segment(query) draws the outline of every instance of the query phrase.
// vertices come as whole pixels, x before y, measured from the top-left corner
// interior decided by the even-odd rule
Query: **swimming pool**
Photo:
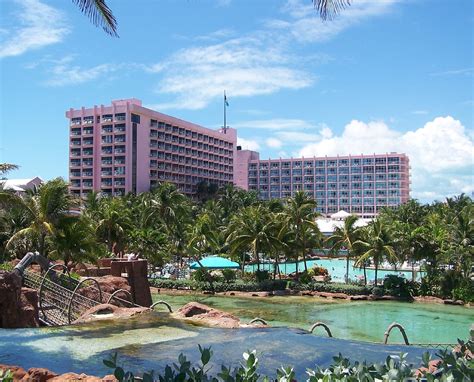
[[[321,266],[327,269],[331,277],[332,281],[344,282],[346,273],[346,258],[339,258],[337,259],[328,259],[310,260],[306,261],[308,269],[312,268],[315,265]],[[353,260],[349,260],[349,279],[353,280],[357,280],[364,275],[363,269],[355,268]],[[411,272],[405,271],[406,272],[381,270],[379,268],[377,277],[382,280],[386,275],[393,274],[402,275],[411,281],[412,277]],[[286,263],[279,264],[280,272],[284,274],[289,274],[296,271],[296,262]],[[267,263],[265,264],[260,264],[260,269],[266,270],[273,272],[274,268],[274,264]],[[366,272],[368,280],[375,280],[375,270],[371,269],[366,269]],[[248,272],[253,272],[257,269],[257,265],[247,265],[244,270]],[[300,261],[298,264],[298,268],[300,272],[304,270],[304,262]],[[418,271],[418,280],[420,273]]]
[[[354,360],[364,360],[375,362],[383,362],[388,355],[407,351],[409,361],[419,365],[424,349],[413,347],[379,345],[321,337],[310,334],[306,331],[292,328],[270,328],[224,329],[208,328],[190,325],[173,319],[166,313],[154,313],[131,319],[91,323],[86,325],[51,328],[19,329],[0,329],[0,364],[19,365],[24,368],[37,367],[44,367],[58,373],[73,372],[102,376],[111,373],[101,361],[117,351],[120,363],[125,369],[141,372],[153,369],[162,370],[163,366],[176,362],[180,353],[184,353],[191,361],[197,362],[199,358],[197,344],[204,346],[211,346],[214,353],[212,366],[213,373],[219,372],[222,364],[235,367],[242,361],[242,353],[248,350],[256,349],[259,355],[260,363],[259,372],[274,375],[277,367],[294,365],[298,379],[304,379],[306,367],[314,368],[316,364],[324,366],[332,362],[332,357],[340,352]]]
[[[387,301],[366,301],[350,302],[338,300],[327,300],[322,298],[301,296],[245,297],[190,294],[178,296],[174,295],[154,294],[153,300],[162,299],[170,303],[174,310],[190,301],[196,301],[234,314],[245,322],[257,317],[264,318],[271,326],[285,326],[308,329],[315,321],[322,321],[329,325],[334,337],[351,340],[358,340],[372,342],[383,342],[384,332],[391,323],[395,321],[401,324],[405,327],[410,343],[456,343],[458,338],[468,339],[470,326],[474,323],[474,309],[460,306],[454,306],[438,304],[411,303]],[[390,343],[403,343],[402,337],[398,331],[393,331],[390,337]]]

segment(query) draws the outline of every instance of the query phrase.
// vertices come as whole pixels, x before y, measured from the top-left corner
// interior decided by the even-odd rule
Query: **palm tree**
[[[3,175],[9,172],[10,171],[18,169],[19,166],[15,165],[16,164],[4,163],[0,163],[0,175]]]
[[[349,280],[349,259],[355,255],[355,249],[354,245],[359,239],[359,229],[355,226],[359,218],[355,215],[350,215],[344,219],[344,223],[342,227],[337,227],[334,231],[332,235],[327,238],[327,243],[329,243],[331,252],[338,252],[341,248],[346,248],[347,252],[346,261],[346,273],[345,278],[346,284]]]
[[[127,237],[127,231],[130,226],[130,221],[129,210],[125,206],[121,198],[105,198],[101,200],[95,228],[98,239],[102,242],[106,244],[110,253],[119,249],[118,247],[123,246],[125,238]]]
[[[68,185],[61,178],[57,178],[48,182],[41,186],[36,192],[22,196],[6,192],[0,192],[0,203],[6,204],[23,210],[27,216],[29,221],[28,226],[16,232],[11,236],[6,245],[7,250],[18,240],[25,237],[37,237],[39,241],[39,250],[42,255],[46,256],[46,238],[52,234],[55,226],[68,213],[70,209],[75,203],[68,191]]]
[[[257,269],[260,270],[260,253],[266,254],[270,254],[280,243],[278,236],[276,221],[275,217],[262,205],[257,205],[244,208],[236,215],[232,219],[228,229],[227,243],[229,244],[232,254],[243,253],[250,250],[257,265]],[[242,270],[244,267],[244,259],[242,262]]]
[[[107,5],[105,0],[72,0],[73,3],[77,5],[82,13],[86,15],[95,26],[99,26],[103,28],[106,33],[114,37],[118,37],[117,28],[117,22],[111,10]]]
[[[72,0],[86,16],[88,16],[92,23],[96,26],[101,26],[107,34],[118,38],[117,27],[117,22],[111,10],[107,5],[105,0]],[[337,15],[351,3],[351,0],[312,0],[315,8],[323,20],[331,19]]]
[[[319,13],[320,17],[324,20],[331,19],[340,13],[340,11],[344,9],[351,4],[351,0],[313,0],[314,7]]]
[[[288,199],[287,204],[286,204],[282,213],[289,229],[294,232],[295,240],[296,245],[300,248],[303,259],[305,270],[307,272],[306,254],[309,247],[305,240],[304,232],[307,232],[309,228],[315,231],[319,231],[315,221],[318,214],[315,212],[316,206],[315,200],[311,198],[303,191],[298,191],[292,198]],[[297,273],[298,271],[298,258],[297,260]]]
[[[392,245],[392,241],[387,229],[384,225],[381,219],[376,219],[368,228],[368,233],[367,238],[363,241],[359,240],[354,243],[354,246],[360,245],[363,250],[362,255],[357,259],[356,265],[362,265],[366,261],[370,259],[373,260],[375,268],[375,286],[378,282],[377,277],[379,264],[385,259],[395,263],[398,259]]]
[[[470,274],[474,255],[474,205],[472,203],[467,205],[461,210],[461,212],[457,214],[451,230],[451,253],[454,254],[450,257],[456,262],[456,268],[462,272],[463,276],[467,278]]]
[[[95,239],[95,233],[91,223],[87,218],[68,217],[64,217],[49,239],[49,242],[53,250],[49,253],[51,257],[63,258],[62,259],[67,267],[70,262],[76,264],[85,260],[93,263],[97,258],[97,250],[98,244]]]

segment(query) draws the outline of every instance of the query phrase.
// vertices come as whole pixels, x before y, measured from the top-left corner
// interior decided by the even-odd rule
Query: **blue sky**
[[[474,75],[473,50],[474,10],[472,0],[354,0],[352,5],[333,21],[322,22],[312,8],[310,0],[162,0],[107,1],[118,21],[120,38],[112,38],[91,24],[69,0],[0,0],[0,130],[0,160],[19,164],[21,169],[12,173],[12,177],[67,177],[68,155],[68,124],[64,114],[68,108],[110,103],[112,99],[139,97],[146,106],[212,128],[222,126],[222,92],[226,89],[229,102],[228,125],[239,129],[240,142],[244,147],[258,150],[263,158],[272,157],[398,152],[410,155],[412,170],[412,196],[425,202],[462,192],[473,193],[473,146]]]

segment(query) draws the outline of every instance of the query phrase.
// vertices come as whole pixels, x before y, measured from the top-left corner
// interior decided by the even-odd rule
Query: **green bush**
[[[311,282],[312,280],[312,278],[309,272],[303,271],[299,276],[299,282],[303,284],[307,284]]]
[[[223,277],[225,281],[229,283],[235,281],[236,279],[236,273],[234,270],[230,269],[223,269],[222,272]]]
[[[375,296],[380,297],[384,295],[385,293],[383,286],[376,286],[372,288],[372,294]]]
[[[334,357],[331,365],[326,368],[317,366],[313,369],[306,369],[307,382],[344,382],[371,381],[411,381],[420,380],[446,382],[451,381],[468,382],[474,380],[474,371],[471,354],[474,350],[474,343],[459,341],[459,344],[454,351],[443,350],[436,355],[440,361],[437,366],[436,375],[431,372],[429,366],[433,356],[427,351],[422,356],[422,363],[416,366],[409,363],[406,358],[408,353],[403,353],[397,356],[390,354],[383,363],[353,362],[340,354]],[[156,381],[165,382],[247,382],[270,381],[281,382],[296,381],[295,368],[288,366],[277,369],[276,374],[269,376],[258,375],[258,359],[256,350],[248,351],[243,354],[244,361],[233,369],[223,365],[218,369],[209,365],[213,355],[211,348],[204,348],[198,345],[200,356],[199,363],[194,364],[183,354],[179,354],[177,362],[162,369],[162,374],[155,375],[155,371],[145,372],[141,377],[144,382],[152,382]],[[130,371],[125,371],[117,362],[117,352],[102,362],[111,369],[119,382],[135,382],[136,376]],[[221,370],[216,374],[211,376],[211,370]],[[422,366],[424,370],[417,376],[418,371]]]
[[[288,288],[293,290],[302,291],[306,290],[311,291],[321,292],[340,293],[344,293],[348,295],[368,295],[371,293],[371,289],[365,286],[349,284],[340,283],[318,282],[314,281],[306,284],[299,283],[295,281],[290,281],[292,282],[288,282]]]
[[[209,275],[204,269],[200,268],[198,268],[198,269],[192,272],[191,276],[194,281],[201,282],[208,281]]]
[[[453,290],[452,294],[454,299],[459,300],[461,300],[465,302],[474,302],[474,283],[472,280],[464,278],[460,281],[458,286]]]
[[[184,280],[154,279],[149,280],[150,284],[151,285],[158,288],[175,289],[188,289],[202,291],[224,292],[233,291],[250,292],[267,291],[282,290],[286,289],[287,284],[287,280],[266,280],[259,283],[257,282],[249,282],[237,281],[232,283],[224,282],[213,282],[212,284],[206,281]]]
[[[265,270],[256,270],[255,273],[256,281],[259,282],[265,281],[270,279],[270,275],[269,271]]]
[[[403,277],[396,275],[386,275],[383,282],[384,294],[388,295],[407,299],[411,300],[413,298],[413,294],[412,287],[408,281]]]

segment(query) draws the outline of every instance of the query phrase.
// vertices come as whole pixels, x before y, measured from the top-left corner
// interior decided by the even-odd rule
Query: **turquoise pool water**
[[[285,326],[308,329],[314,322],[322,321],[329,325],[335,337],[350,340],[357,340],[373,342],[382,342],[386,328],[393,322],[398,322],[405,327],[409,340],[413,343],[456,343],[458,338],[468,339],[470,326],[474,323],[474,308],[436,304],[408,303],[383,301],[371,302],[366,301],[350,302],[302,296],[268,297],[249,297],[194,295],[153,295],[154,300],[162,299],[170,303],[174,310],[190,301],[197,301],[205,304],[234,314],[245,322],[256,317],[264,318],[273,326]],[[403,343],[400,333],[394,330],[390,336],[390,343]],[[318,333],[323,336],[323,331]]]
[[[58,373],[73,372],[102,376],[111,373],[101,362],[114,352],[118,352],[120,364],[126,369],[141,372],[152,369],[161,371],[164,365],[175,363],[179,354],[183,353],[195,363],[198,359],[197,343],[203,346],[211,346],[214,352],[212,373],[219,373],[221,364],[234,367],[242,361],[242,355],[244,351],[256,349],[261,360],[259,372],[273,374],[282,365],[295,365],[298,380],[305,379],[305,368],[328,365],[332,361],[332,357],[340,352],[354,360],[365,360],[382,363],[389,354],[399,355],[401,351],[408,352],[410,361],[416,364],[420,364],[421,354],[427,350],[414,347],[387,346],[320,337],[298,329],[276,328],[242,329],[216,329],[193,326],[173,319],[166,313],[154,313],[132,319],[95,323],[71,327],[24,329],[11,330],[0,329],[0,364],[20,365],[25,368],[36,367],[45,367]]]
[[[308,270],[315,265],[321,266],[327,269],[333,281],[344,282],[346,271],[346,259],[341,258],[339,259],[331,259],[309,260],[307,262]],[[354,268],[354,260],[349,260],[349,278],[352,280],[357,280],[364,275],[363,269]],[[411,272],[388,271],[380,270],[379,268],[377,278],[382,279],[389,274],[403,274],[407,279],[411,280],[412,276]],[[284,274],[292,273],[296,271],[296,262],[291,263],[286,263],[280,264],[280,272]],[[375,280],[375,271],[371,269],[366,270],[368,280]],[[261,264],[260,268],[273,272],[274,268],[274,264]],[[248,272],[253,272],[257,269],[257,265],[249,265],[244,268]],[[300,272],[304,270],[304,264],[301,260],[298,264],[298,268]]]

